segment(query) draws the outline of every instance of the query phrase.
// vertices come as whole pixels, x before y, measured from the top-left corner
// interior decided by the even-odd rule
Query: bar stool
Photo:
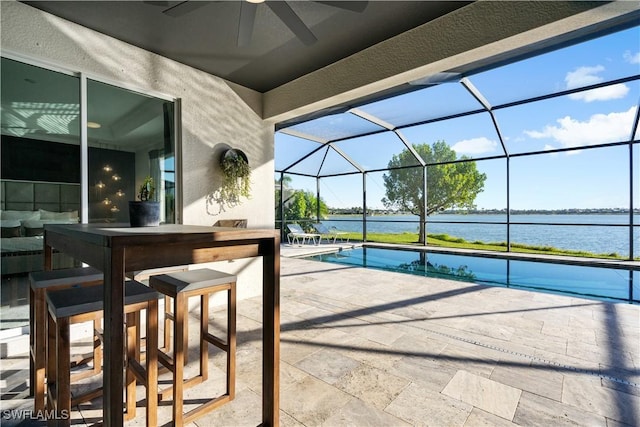
[[[103,284],[103,273],[92,267],[83,268],[81,267],[48,271],[33,272],[29,274],[30,287],[29,291],[30,297],[29,322],[30,326],[30,395],[34,396],[34,408],[36,412],[44,410],[46,369],[47,323],[47,305],[45,299],[45,293],[49,290],[63,289],[78,286],[85,286]],[[94,323],[94,331],[93,370],[78,374],[73,377],[72,381],[100,373],[102,356],[100,343],[94,332],[100,328],[100,323],[97,319]],[[77,365],[88,362],[87,358],[76,362]]]
[[[153,275],[166,274],[183,271],[188,271],[188,265],[184,265],[180,266],[175,266],[131,271],[124,273],[127,278],[148,284],[150,279]],[[170,349],[170,332],[171,330],[170,323],[173,319],[173,315],[170,309],[171,302],[171,298],[165,295],[164,300],[164,325],[163,346],[159,348],[167,353]],[[185,365],[187,362],[187,356],[185,353]]]
[[[236,276],[211,269],[199,269],[187,271],[150,276],[150,286],[166,296],[173,298],[173,314],[167,317],[173,321],[173,358],[162,350],[158,351],[158,361],[173,373],[172,385],[159,393],[164,400],[171,392],[173,397],[173,420],[176,427],[188,423],[233,399],[235,395],[236,309]],[[183,390],[207,380],[208,376],[208,344],[211,344],[226,352],[226,393],[215,397],[184,414]],[[185,356],[188,350],[188,336],[186,327],[188,320],[188,297],[200,296],[200,370],[198,375],[188,379],[184,379]],[[211,334],[208,328],[209,295],[221,291],[227,291],[227,334],[226,341]]]
[[[48,354],[47,410],[59,416],[58,420],[68,425],[71,419],[60,420],[64,414],[70,414],[71,407],[77,404],[94,398],[102,394],[102,387],[88,391],[72,399],[70,384],[70,343],[69,330],[71,324],[102,319],[103,315],[103,285],[51,291],[46,292],[49,331]],[[146,408],[147,426],[157,426],[157,377],[158,293],[150,288],[136,281],[126,281],[125,285],[124,310],[126,317],[126,353],[127,357],[126,404],[126,414],[125,419],[130,420],[135,416],[136,399],[135,395],[136,379],[146,386]],[[146,332],[146,367],[142,367],[138,350],[140,338],[137,334],[139,314],[142,309],[147,309]]]

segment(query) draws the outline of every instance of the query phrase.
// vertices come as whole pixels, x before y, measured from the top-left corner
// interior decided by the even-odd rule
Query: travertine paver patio
[[[640,425],[640,305],[614,304],[576,298],[340,266],[306,260],[282,258],[281,415],[281,426],[418,426],[594,425],[603,426]],[[197,426],[256,426],[261,420],[260,399],[260,297],[239,302],[239,331],[237,397],[233,402],[193,423]],[[26,357],[3,361],[3,379],[17,375],[27,376]],[[80,424],[99,419],[98,401],[72,414]],[[209,383],[188,391],[191,400],[216,391]],[[3,407],[30,407],[30,400],[2,400]],[[127,425],[144,425],[143,407],[139,407],[139,416]],[[159,419],[169,421],[170,406],[162,406]],[[221,366],[222,358],[215,356],[212,365]]]

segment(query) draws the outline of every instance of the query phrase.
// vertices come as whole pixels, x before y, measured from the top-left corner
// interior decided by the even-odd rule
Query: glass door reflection
[[[136,200],[139,187],[147,176],[152,177],[155,187],[155,200],[161,203],[161,223],[175,223],[175,178],[174,103],[93,80],[87,80],[88,153],[89,222],[128,222],[128,202]]]

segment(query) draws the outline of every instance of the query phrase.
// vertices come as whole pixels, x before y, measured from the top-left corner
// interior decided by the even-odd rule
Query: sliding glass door
[[[2,274],[0,330],[26,324],[24,309],[28,304],[27,273],[43,269],[43,236],[45,223],[128,223],[128,202],[136,199],[137,190],[146,177],[152,177],[156,188],[154,200],[161,202],[161,223],[176,223],[175,102],[169,98],[151,95],[88,78],[77,72],[25,63],[22,59],[1,57],[1,112],[0,224],[2,229]],[[54,268],[64,268],[78,265],[76,261],[62,254],[54,253]]]
[[[42,268],[42,238],[44,223],[59,222],[128,223],[128,202],[136,200],[139,187],[146,177],[152,177],[155,187],[154,200],[161,202],[161,223],[176,223],[175,103],[172,99],[148,94],[85,77],[81,73],[25,63],[20,59],[1,57],[1,164],[0,180],[2,240],[2,276],[28,273]]]
[[[161,202],[161,223],[176,223],[175,190],[176,186],[175,159],[175,110],[173,101],[152,96],[92,79],[85,79],[76,73],[64,73],[2,57],[2,210],[38,211],[42,209],[55,213],[70,212],[65,219],[76,220],[83,218],[92,223],[128,222],[128,201],[136,201],[138,189],[146,177],[152,177],[155,187],[155,200]],[[81,117],[86,108],[86,132],[81,132]],[[86,106],[81,101],[81,89],[86,81]],[[7,226],[9,214],[5,213],[3,217]],[[88,171],[86,178],[82,174],[83,169]],[[86,134],[86,149],[82,142]],[[56,219],[60,215],[48,215]],[[20,231],[24,234],[24,224]]]
[[[138,190],[146,177],[152,177],[155,188],[155,200],[161,202],[162,210],[160,219],[162,223],[175,223],[175,208],[174,113],[173,102],[167,101],[111,85],[88,79],[87,86],[88,189],[88,222],[128,222],[128,201],[136,200]]]

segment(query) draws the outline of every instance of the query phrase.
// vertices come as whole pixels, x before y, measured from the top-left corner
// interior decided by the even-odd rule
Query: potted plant
[[[236,149],[229,149],[222,154],[220,162],[224,178],[223,184],[220,190],[220,196],[222,200],[229,204],[238,204],[240,197],[250,197],[250,176],[251,172],[246,154],[240,150]]]
[[[160,202],[154,201],[155,189],[154,183],[152,177],[146,176],[139,189],[137,201],[129,201],[129,211],[130,225],[133,227],[137,227],[158,226],[160,218]]]

